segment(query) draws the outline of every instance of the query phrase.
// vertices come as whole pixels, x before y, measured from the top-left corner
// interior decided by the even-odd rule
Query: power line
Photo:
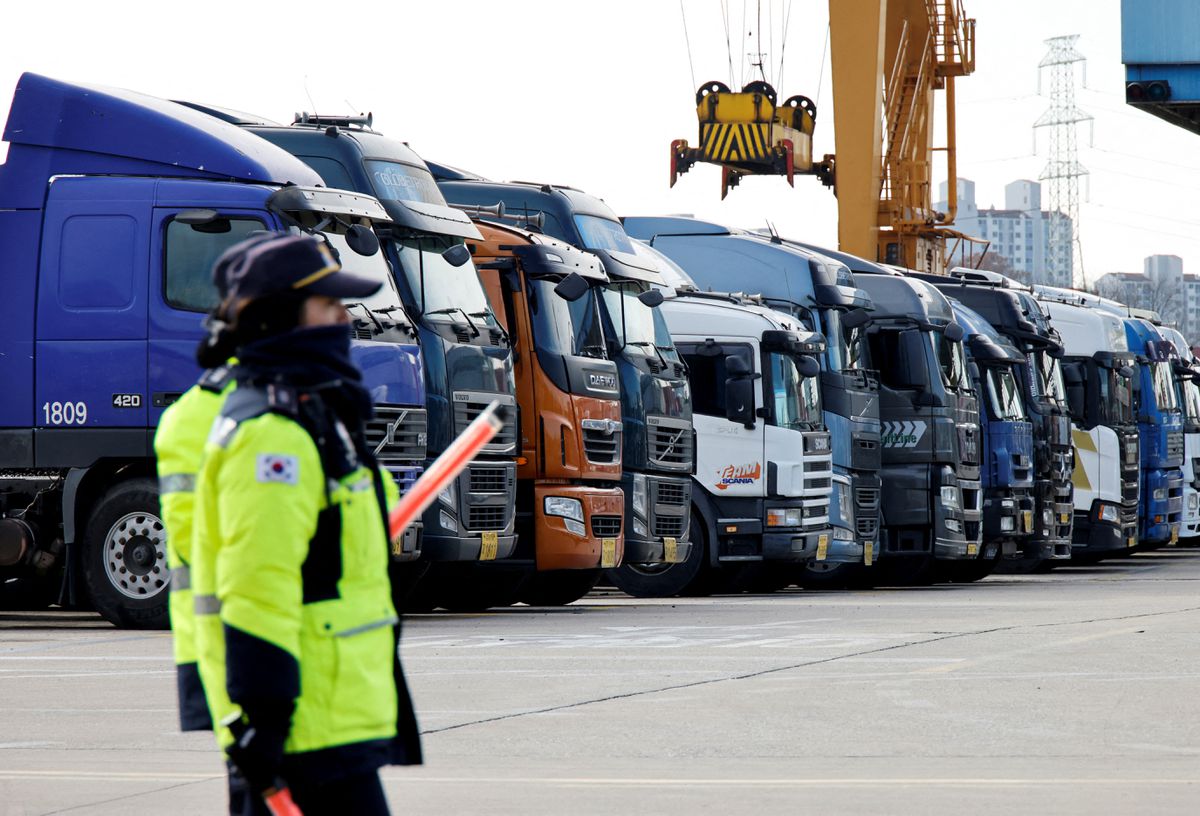
[[[694,91],[698,86],[695,80],[694,66],[687,25],[683,0],[680,0],[680,8],[682,20],[689,65],[689,70],[692,82],[691,89]]]

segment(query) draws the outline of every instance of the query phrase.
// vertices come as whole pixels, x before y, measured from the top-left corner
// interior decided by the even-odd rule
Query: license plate
[[[601,542],[602,547],[601,556],[601,568],[612,568],[617,566],[616,547],[616,538],[603,538]]]
[[[816,555],[816,561],[823,561],[827,558],[828,550],[828,536],[823,534],[818,537],[818,545]]]
[[[974,543],[969,543],[967,546],[967,556],[974,556],[978,555],[979,549],[979,545]]]
[[[1171,532],[1170,539],[1170,545],[1176,545],[1178,541],[1179,537],[1179,533],[1178,529],[1173,528]]]
[[[1023,522],[1023,532],[1032,532],[1034,528],[1033,521],[1033,515],[1032,511],[1027,510],[1022,512]]]
[[[664,537],[664,562],[670,564],[679,563],[677,539],[670,537]]]
[[[1131,548],[1136,546],[1137,540],[1135,536],[1129,536],[1127,539],[1127,547]]]
[[[1060,524],[1067,524],[1070,519],[1070,515],[1066,513],[1062,513],[1060,516]]]
[[[495,531],[482,532],[480,556],[480,561],[491,560],[496,560],[498,552],[498,533]]]
[[[870,566],[873,564],[873,545],[871,542],[867,542],[864,546],[864,566]]]

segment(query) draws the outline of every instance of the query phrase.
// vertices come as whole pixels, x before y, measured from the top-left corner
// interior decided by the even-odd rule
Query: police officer
[[[371,416],[371,400],[351,359],[348,317],[340,298],[363,299],[380,285],[344,272],[329,246],[308,236],[290,234],[236,245],[226,271],[228,291],[212,317],[228,326],[238,360],[236,386],[211,429],[196,486],[192,573],[200,672],[222,745],[231,757],[230,804],[232,813],[263,813],[261,794],[286,784],[305,815],[388,813],[377,769],[386,764],[418,764],[421,758],[418,730],[398,660],[398,619],[391,600],[385,510],[395,484],[379,468],[363,437],[364,421]]]
[[[191,588],[191,561],[195,483],[208,433],[234,383],[232,360],[226,359],[233,351],[233,338],[224,322],[209,320],[210,331],[197,350],[197,361],[206,369],[197,383],[165,410],[160,420],[154,441],[158,472],[161,515],[167,534],[166,548],[170,580],[169,611],[177,676],[180,725],[183,731],[212,730],[212,721],[197,667],[193,594]],[[213,278],[220,298],[228,295],[227,272],[231,263],[241,258],[247,247],[274,237],[272,233],[262,233],[233,253],[225,252],[214,265]]]

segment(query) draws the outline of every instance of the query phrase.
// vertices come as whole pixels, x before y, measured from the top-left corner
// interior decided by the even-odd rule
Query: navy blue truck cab
[[[662,565],[686,562],[690,553],[689,532],[694,446],[691,394],[685,368],[650,291],[660,274],[640,257],[616,215],[602,200],[581,191],[557,185],[488,181],[445,165],[429,164],[447,201],[473,215],[514,221],[600,257],[609,280],[599,304],[610,348],[605,351],[618,367],[623,429],[621,483],[627,504],[623,564],[607,573],[608,580],[633,595],[654,594],[653,575]]]
[[[512,354],[508,338],[493,314],[464,239],[481,237],[468,215],[447,205],[423,159],[405,143],[373,130],[368,118],[301,115],[289,126],[222,109],[194,106],[243,127],[300,159],[321,175],[326,184],[376,196],[391,219],[380,235],[406,310],[414,319],[424,358],[429,460],[438,457],[488,403],[500,401],[517,417]],[[493,569],[493,561],[508,559],[516,550],[515,512],[518,421],[511,421],[425,513],[422,558],[431,564],[418,593],[425,604],[477,609],[512,601],[518,573]]]
[[[1021,352],[1024,358],[1018,372],[1024,406],[1033,425],[1034,449],[1034,533],[1024,540],[1023,559],[1031,563],[1038,561],[1065,561],[1071,558],[1073,534],[1073,471],[1072,434],[1061,363],[1064,352],[1062,339],[1052,326],[1046,311],[1032,294],[1007,278],[985,271],[954,269],[950,276],[912,275],[935,285],[947,296],[958,301],[985,319],[993,329]]]
[[[1173,345],[1165,340],[1152,323],[1145,319],[1126,317],[1124,322],[1129,350],[1137,355],[1139,372],[1134,384],[1134,410],[1137,418],[1142,471],[1139,514],[1140,521],[1138,538],[1140,546],[1157,546],[1178,541],[1183,509],[1183,475],[1182,470],[1184,449],[1183,414],[1173,379],[1173,364],[1180,358]]]
[[[880,429],[877,379],[869,364],[864,323],[871,301],[842,263],[789,242],[693,218],[628,216],[623,219],[627,232],[670,258],[702,289],[761,295],[768,307],[787,313],[827,338],[820,376],[824,423],[830,430],[834,473],[830,507],[833,536],[826,551],[807,563],[799,579],[805,585],[827,585],[865,579],[861,572],[879,557],[880,461]]]
[[[955,320],[963,327],[970,371],[981,403],[980,411],[982,451],[981,481],[983,491],[982,550],[976,562],[955,562],[943,565],[950,580],[971,581],[986,577],[1002,558],[1018,558],[1034,531],[1033,427],[1025,409],[1020,383],[1024,355],[991,327],[982,316],[952,298]]]
[[[5,253],[0,329],[0,525],[0,573],[5,591],[24,585],[50,591],[42,600],[92,605],[113,623],[130,626],[165,626],[168,582],[152,445],[154,430],[164,409],[195,382],[200,372],[193,358],[205,314],[216,302],[210,267],[222,251],[258,229],[316,231],[336,250],[344,266],[386,284],[370,303],[349,304],[350,313],[373,327],[353,348],[379,412],[367,432],[382,462],[408,484],[421,471],[425,453],[424,414],[398,419],[424,403],[420,357],[382,257],[371,241],[358,241],[389,218],[375,198],[320,187],[320,177],[291,156],[244,131],[164,100],[120,90],[74,85],[27,73],[18,81],[4,134],[10,150],[0,170],[0,245]],[[419,544],[414,533],[398,558],[415,558]],[[396,309],[387,319],[377,311]]]

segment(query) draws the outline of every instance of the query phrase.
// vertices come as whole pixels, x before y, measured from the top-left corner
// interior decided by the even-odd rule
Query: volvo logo
[[[383,438],[375,448],[374,452],[377,456],[386,447],[395,443],[395,436],[401,426],[408,413],[406,409],[393,421],[386,425]]]
[[[606,390],[616,390],[617,386],[617,379],[615,375],[589,372],[588,377],[589,386],[594,388]]]

